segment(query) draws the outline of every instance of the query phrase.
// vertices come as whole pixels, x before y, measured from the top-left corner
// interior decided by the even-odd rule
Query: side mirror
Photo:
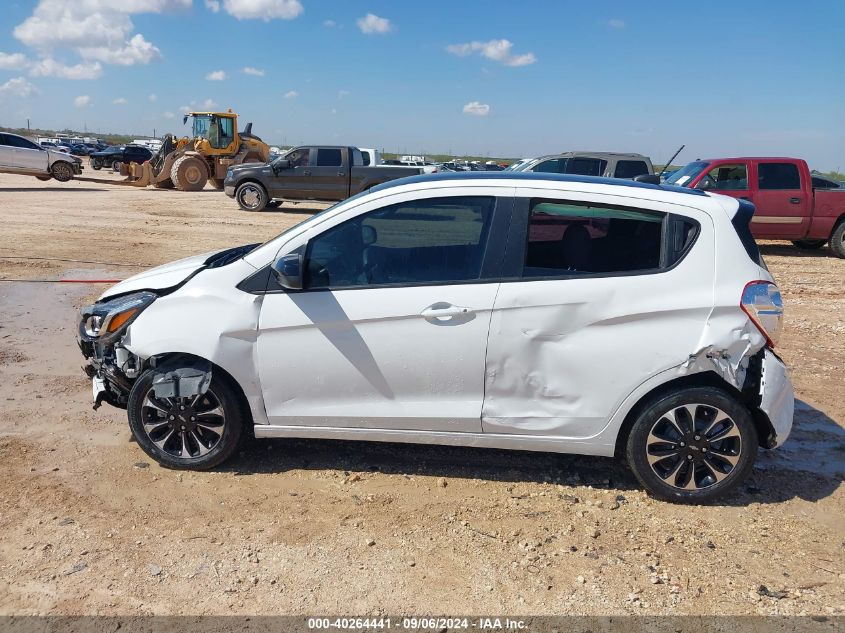
[[[660,179],[659,175],[653,174],[643,174],[633,178],[634,181],[643,183],[659,185],[660,183]]]
[[[292,253],[281,257],[273,263],[272,268],[273,273],[277,281],[282,288],[290,290],[299,290],[303,288],[302,271],[302,255],[298,253]]]
[[[287,169],[291,169],[291,163],[289,159],[278,158],[273,164],[275,172],[278,172]]]

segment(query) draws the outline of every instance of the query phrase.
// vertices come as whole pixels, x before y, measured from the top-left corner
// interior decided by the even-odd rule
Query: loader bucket
[[[121,173],[123,173],[125,168],[127,177],[124,183],[134,186],[141,187],[147,187],[152,181],[152,172],[149,162],[145,162],[140,164],[136,163],[130,163],[121,167]]]

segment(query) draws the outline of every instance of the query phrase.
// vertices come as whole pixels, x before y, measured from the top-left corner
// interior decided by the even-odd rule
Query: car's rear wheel
[[[841,258],[845,258],[845,219],[843,219],[835,228],[829,241],[831,251],[837,256]]]
[[[210,385],[204,394],[180,398],[160,398],[156,396],[153,387],[154,370],[149,370],[138,378],[130,392],[127,408],[130,428],[137,442],[144,452],[161,465],[168,468],[201,470],[211,468],[220,464],[230,457],[237,447],[241,437],[244,420],[249,419],[235,389],[227,378],[213,372]]]
[[[73,169],[69,163],[62,161],[60,161],[53,164],[50,169],[52,175],[58,182],[66,182],[72,179],[74,174]]]
[[[819,239],[806,239],[802,240],[796,240],[792,241],[793,245],[800,249],[805,250],[814,250],[823,247],[827,240]]]
[[[628,437],[626,454],[629,465],[640,483],[654,496],[664,500],[683,503],[706,502],[726,494],[746,479],[752,470],[758,446],[757,432],[750,414],[744,404],[725,391],[710,387],[680,388],[662,396],[646,405],[637,418]]]
[[[237,187],[235,197],[241,209],[248,211],[260,211],[266,208],[269,201],[268,195],[265,189],[260,184],[253,182],[246,182]]]
[[[93,170],[99,170],[103,167],[99,160],[92,158],[90,162],[90,165]]]

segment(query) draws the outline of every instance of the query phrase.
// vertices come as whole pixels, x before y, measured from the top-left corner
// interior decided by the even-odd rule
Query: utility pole
[[[31,119],[27,118],[27,127],[28,133],[30,130],[30,120]]]

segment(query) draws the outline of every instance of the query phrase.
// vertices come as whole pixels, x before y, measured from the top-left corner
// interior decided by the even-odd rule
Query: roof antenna
[[[682,144],[680,147],[664,166],[661,171],[658,175],[661,179],[666,170],[672,163],[672,162],[680,153],[686,146]]]

